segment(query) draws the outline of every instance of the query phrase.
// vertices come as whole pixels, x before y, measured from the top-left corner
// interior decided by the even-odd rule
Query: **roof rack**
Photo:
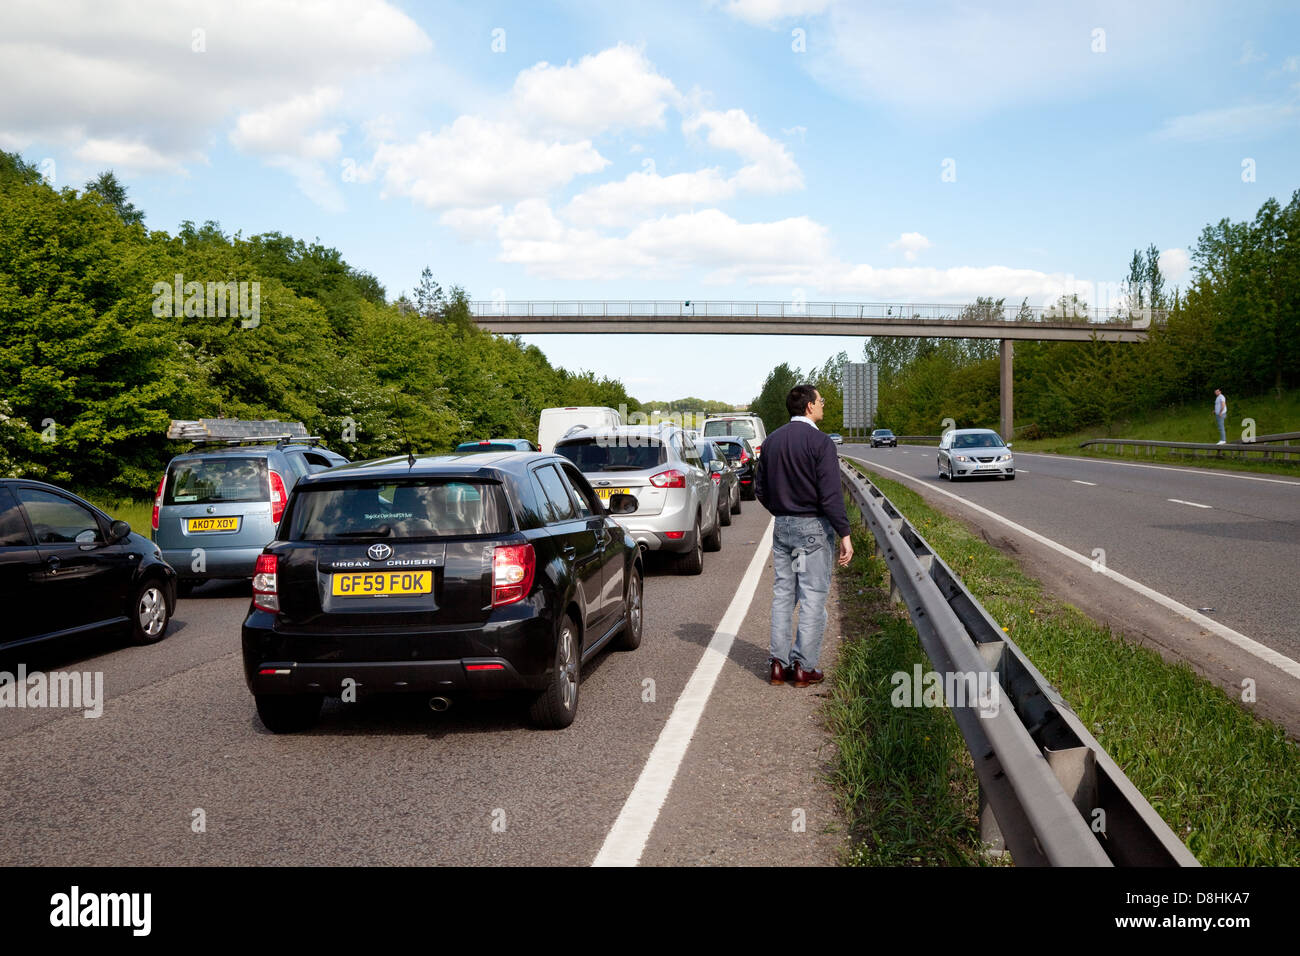
[[[170,439],[190,440],[196,444],[222,444],[237,445],[251,442],[279,444],[298,441],[320,442],[319,436],[308,436],[305,426],[300,422],[284,422],[276,420],[219,419],[171,420],[166,436]]]

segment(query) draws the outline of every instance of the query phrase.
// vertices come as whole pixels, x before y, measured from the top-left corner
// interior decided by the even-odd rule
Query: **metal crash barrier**
[[[870,481],[841,461],[842,483],[870,529],[890,572],[891,585],[906,606],[935,672],[961,676],[962,682],[944,681],[946,700],[969,750],[980,785],[981,835],[985,842],[1010,851],[1017,866],[1200,866],[1196,859],[1103,749],[1064,700],[911,525]],[[976,695],[950,695],[953,685],[986,688],[992,693]]]

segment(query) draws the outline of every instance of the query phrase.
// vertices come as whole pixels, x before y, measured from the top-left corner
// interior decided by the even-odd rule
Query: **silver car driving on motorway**
[[[941,438],[937,454],[937,465],[940,478],[946,477],[950,479],[983,475],[995,475],[1012,481],[1015,476],[1015,462],[1009,444],[1005,443],[998,433],[990,429],[955,429],[945,433]]]
[[[573,461],[604,502],[614,494],[629,494],[638,500],[634,513],[613,516],[643,549],[675,554],[677,569],[695,575],[702,571],[703,551],[720,551],[722,528],[719,511],[719,491],[694,445],[680,427],[667,425],[586,429],[569,434],[556,443],[554,452]]]

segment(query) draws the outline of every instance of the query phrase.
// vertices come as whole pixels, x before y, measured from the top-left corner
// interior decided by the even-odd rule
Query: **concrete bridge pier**
[[[1001,434],[1004,441],[1013,441],[1013,340],[1003,338],[1000,342],[1000,406]]]

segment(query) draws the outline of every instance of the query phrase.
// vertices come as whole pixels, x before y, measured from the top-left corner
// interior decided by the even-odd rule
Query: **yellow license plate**
[[[332,595],[337,596],[391,596],[428,594],[432,592],[433,570],[395,571],[332,574]]]
[[[622,488],[596,488],[597,495],[603,501],[608,501],[613,494],[629,494],[631,489],[624,487]]]
[[[227,532],[239,530],[241,516],[225,516],[223,517],[195,518],[187,518],[187,530],[192,533],[199,532]]]

